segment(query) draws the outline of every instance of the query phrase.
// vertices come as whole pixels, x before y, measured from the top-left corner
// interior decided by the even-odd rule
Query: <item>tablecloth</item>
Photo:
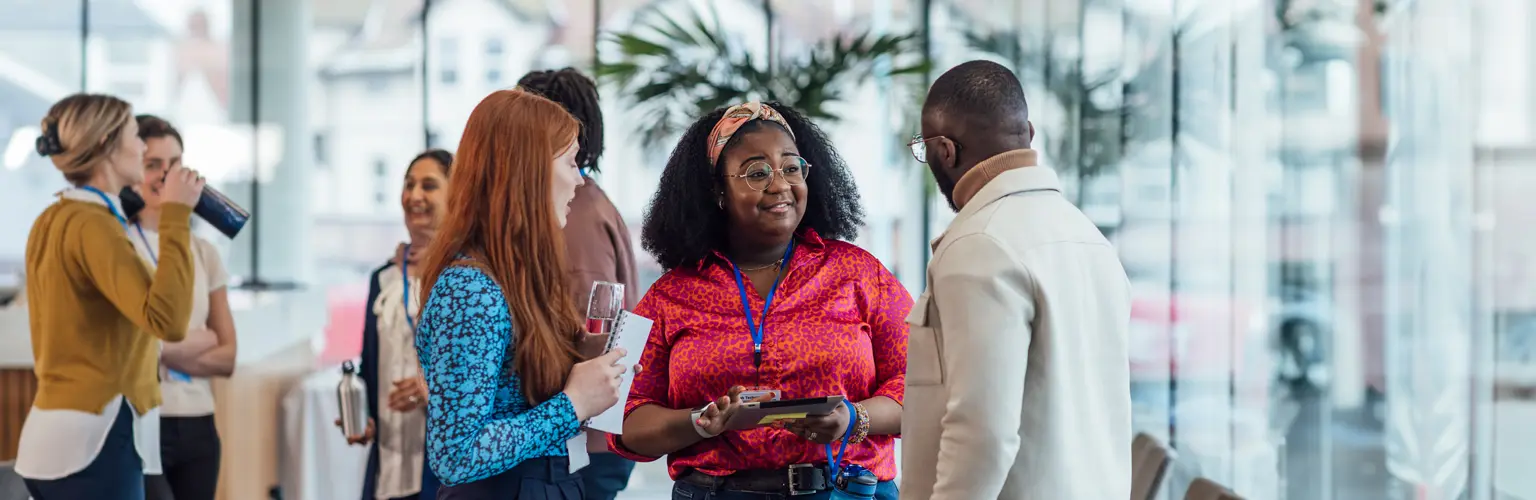
[[[368,448],[363,446],[349,446],[334,422],[339,413],[336,389],[341,377],[339,368],[328,368],[311,374],[284,395],[281,406],[280,482],[283,500],[350,500],[360,498],[367,459]]]

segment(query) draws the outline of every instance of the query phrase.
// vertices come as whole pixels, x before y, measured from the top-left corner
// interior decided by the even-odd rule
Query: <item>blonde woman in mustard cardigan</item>
[[[129,104],[113,96],[76,93],[54,104],[42,121],[37,151],[51,160],[72,186],[38,216],[27,239],[25,265],[30,331],[39,389],[21,434],[15,468],[34,500],[76,499],[143,500],[145,473],[160,473],[158,408],[161,396],[157,379],[160,342],[184,339],[191,313],[194,274],[190,225],[191,211],[205,184],[197,172],[177,167],[168,173],[162,193],[165,200],[159,231],[159,266],[152,272],[128,239],[128,223],[117,195],[124,187],[142,182],[144,145]]]

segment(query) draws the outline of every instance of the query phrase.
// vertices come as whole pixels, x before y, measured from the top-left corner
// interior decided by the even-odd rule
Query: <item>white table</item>
[[[284,500],[312,500],[353,499],[360,498],[368,456],[368,447],[348,445],[334,422],[340,413],[335,391],[341,379],[339,366],[319,369],[288,389],[281,400],[279,454],[281,458],[280,483]],[[580,452],[585,455],[585,441],[580,441]]]
[[[223,445],[219,500],[266,500],[270,489],[279,483],[279,464],[285,463],[278,451],[281,396],[315,370],[316,354],[322,352],[327,314],[324,290],[268,292],[231,291],[229,295],[239,342],[236,372],[233,378],[213,380],[218,409],[216,415]],[[0,310],[0,369],[27,369],[33,365],[30,330],[26,309],[13,304]]]
[[[279,475],[283,500],[359,499],[368,456],[368,447],[348,445],[341,432],[333,423],[340,413],[335,390],[341,378],[339,368],[320,370],[306,377],[284,395],[281,404],[280,443],[281,470]]]

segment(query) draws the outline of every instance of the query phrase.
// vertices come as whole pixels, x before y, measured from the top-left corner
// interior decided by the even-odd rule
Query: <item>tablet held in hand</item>
[[[781,420],[801,419],[811,416],[824,416],[833,412],[843,402],[844,397],[840,395],[782,400],[758,401],[744,403],[742,408],[733,416],[727,427],[732,428],[754,427],[768,425]]]

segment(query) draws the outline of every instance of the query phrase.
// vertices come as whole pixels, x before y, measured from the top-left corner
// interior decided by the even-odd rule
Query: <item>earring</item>
[[[717,196],[717,206],[721,209],[723,210],[723,196]]]

